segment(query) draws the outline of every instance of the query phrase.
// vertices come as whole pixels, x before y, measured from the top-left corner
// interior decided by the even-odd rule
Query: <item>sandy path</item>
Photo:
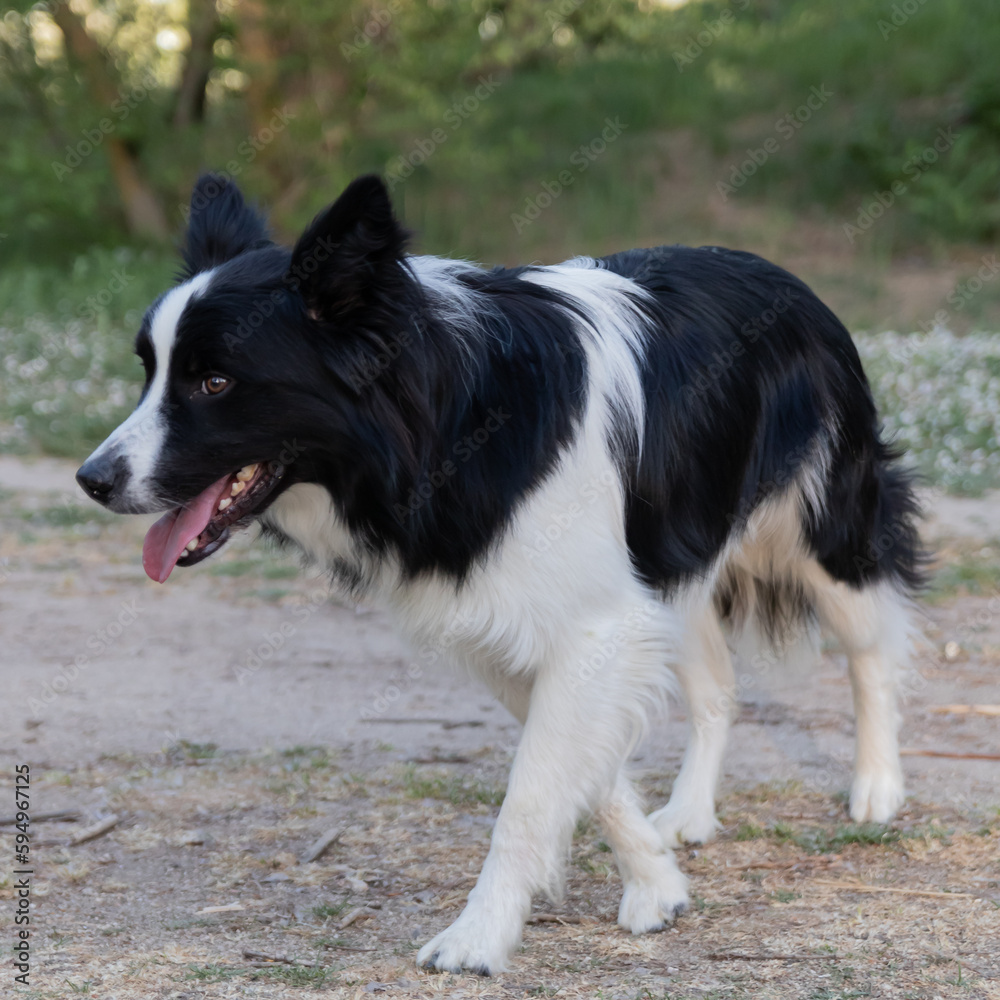
[[[8,575],[0,590],[0,630],[4,651],[0,677],[11,707],[0,752],[23,753],[52,764],[94,760],[102,754],[154,752],[180,740],[242,750],[313,743],[358,749],[374,743],[392,743],[402,757],[491,746],[510,747],[517,739],[517,726],[480,683],[440,662],[429,661],[397,638],[379,613],[326,601],[323,580],[294,572],[295,562],[282,556],[263,559],[245,575],[214,575],[261,553],[243,536],[218,559],[176,574],[164,585],[154,584],[143,575],[138,557],[147,520],[103,517],[89,524],[38,528],[28,513],[86,505],[73,483],[71,465],[52,460],[32,462],[0,457],[0,484],[10,516],[0,552],[8,559]],[[834,788],[846,782],[851,754],[851,700],[840,656],[827,656],[818,671],[747,678],[725,777],[743,784],[772,779],[819,780]],[[974,664],[938,664],[936,653],[977,602],[929,610],[930,641],[918,666],[924,678],[906,716],[913,742],[925,742],[932,733],[914,723],[920,704],[962,701],[961,674]],[[934,508],[931,535],[1000,535],[1000,501],[945,498]],[[908,769],[922,780],[910,785],[931,795],[960,783],[975,798],[989,791],[990,767],[922,760],[908,762]],[[641,763],[657,771],[675,768],[685,737],[683,725],[659,724],[641,753]],[[1000,701],[1000,689],[987,684],[989,669],[974,681],[977,700]],[[957,724],[963,739],[990,732],[988,721],[972,718]],[[383,718],[443,719],[472,725],[380,723]],[[269,582],[261,573],[282,574]]]
[[[54,948],[44,954],[42,975],[58,985],[63,967],[68,971],[108,967],[126,954],[118,938],[94,936],[101,920],[136,929],[127,951],[177,948],[179,929],[199,906],[226,900],[237,891],[208,893],[193,881],[157,903],[153,922],[143,898],[93,896],[119,883],[93,866],[107,862],[159,900],[178,865],[173,855],[192,826],[213,827],[207,844],[222,844],[230,809],[248,810],[238,829],[269,829],[270,856],[286,857],[345,810],[374,827],[384,822],[397,850],[409,836],[438,838],[423,849],[429,858],[443,844],[472,844],[444,909],[457,907],[479,862],[495,809],[488,794],[444,782],[417,794],[461,803],[440,820],[406,812],[414,779],[405,762],[457,759],[468,765],[460,774],[500,789],[519,728],[481,685],[440,663],[427,663],[395,637],[380,614],[329,602],[319,581],[299,573],[287,557],[263,554],[243,538],[217,557],[158,586],[145,579],[138,560],[145,522],[108,517],[77,495],[70,465],[0,457],[0,688],[4,692],[0,747],[5,772],[25,759],[39,776],[33,810],[77,809],[85,822],[114,809],[129,817],[127,828],[96,846],[84,868],[57,867],[51,885],[50,922],[73,929],[90,943],[73,958]],[[726,763],[721,808],[731,838],[710,848],[724,867],[734,831],[761,786],[804,798],[791,814],[834,827],[846,821],[838,795],[849,785],[854,727],[842,657],[832,653],[809,672],[747,677]],[[964,597],[924,610],[927,635],[907,684],[902,742],[909,748],[995,754],[1000,750],[997,717],[938,715],[931,707],[956,702],[1000,704],[1000,610],[985,597]],[[995,820],[1000,794],[997,763],[907,756],[910,819],[950,815],[969,825]],[[388,805],[320,796],[305,819],[248,789],[279,760],[330,752],[358,796],[366,780],[391,790]],[[634,761],[653,799],[663,799],[678,765],[686,734],[681,711],[658,723]],[[980,540],[1000,536],[1000,504],[994,499],[935,501],[930,534]],[[104,976],[116,988],[99,996],[236,996],[221,985],[177,993],[176,983],[128,992],[124,973]],[[185,791],[196,780],[183,767],[207,756],[217,791]],[[614,906],[611,884],[592,897],[610,921]],[[432,906],[419,922],[423,932],[442,924]],[[363,838],[347,848],[358,871],[364,856]],[[571,881],[570,900],[584,907],[590,896]],[[947,642],[963,639],[953,661],[941,655]],[[398,933],[409,941],[408,917],[398,912]],[[259,986],[252,995],[285,996],[281,989]],[[313,919],[289,896],[297,921]],[[424,907],[415,882],[408,907]],[[971,638],[959,629],[979,615]],[[417,679],[406,676],[414,661],[422,664]],[[117,917],[99,917],[113,901]],[[405,859],[382,863],[395,872]],[[382,928],[395,927],[385,909]]]

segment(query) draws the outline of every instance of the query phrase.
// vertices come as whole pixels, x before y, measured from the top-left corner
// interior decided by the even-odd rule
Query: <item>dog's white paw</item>
[[[503,928],[502,922],[479,909],[468,906],[452,924],[423,947],[418,953],[417,964],[426,969],[459,973],[466,970],[482,976],[491,976],[505,970],[508,957],[520,942],[521,930],[520,922],[513,928]]]
[[[677,868],[671,856],[664,855],[657,859],[657,870],[653,877],[642,881],[634,880],[627,882],[620,906],[618,918],[619,925],[634,934],[648,933],[661,930],[670,925],[688,907],[687,878]]]
[[[849,810],[851,818],[856,822],[888,823],[894,816],[905,800],[904,778],[898,769],[887,769],[883,771],[859,773],[855,776],[851,789]]]
[[[672,848],[686,844],[702,844],[714,840],[719,826],[711,804],[695,807],[675,806],[670,802],[665,806],[650,814],[648,818],[656,828],[662,839],[665,847]]]

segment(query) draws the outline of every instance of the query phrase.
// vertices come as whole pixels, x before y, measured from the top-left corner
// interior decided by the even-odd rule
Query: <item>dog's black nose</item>
[[[106,504],[111,500],[116,484],[115,480],[119,478],[117,464],[111,457],[90,457],[78,471],[76,477],[77,482],[90,497],[99,503]]]

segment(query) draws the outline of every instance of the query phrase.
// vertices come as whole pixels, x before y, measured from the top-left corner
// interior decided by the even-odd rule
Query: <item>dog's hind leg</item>
[[[838,639],[846,651],[856,716],[856,751],[855,770],[850,797],[850,815],[855,822],[889,822],[903,802],[905,794],[898,744],[899,717],[896,690],[898,676],[907,659],[911,628],[906,600],[889,581],[858,588],[833,579],[817,564],[811,563],[807,571],[807,579],[821,624]]]
[[[673,667],[681,683],[687,701],[690,724],[689,742],[668,803],[649,817],[660,833],[666,846],[673,847],[683,842],[702,843],[714,839],[718,824],[715,817],[715,791],[731,719],[736,707],[733,664],[714,608],[708,603],[688,615],[682,655]]]

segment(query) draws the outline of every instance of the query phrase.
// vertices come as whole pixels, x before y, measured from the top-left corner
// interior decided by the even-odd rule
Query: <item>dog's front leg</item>
[[[573,668],[540,671],[533,686],[523,735],[513,764],[505,800],[496,823],[488,856],[464,911],[455,922],[420,950],[417,963],[425,967],[455,972],[467,969],[486,976],[503,970],[512,951],[518,946],[534,893],[540,890],[557,897],[561,889],[564,860],[578,815],[605,799],[610,791],[627,748],[628,728],[620,695],[616,706],[603,696],[616,686],[610,677],[581,680]],[[613,665],[604,668],[614,675]]]

